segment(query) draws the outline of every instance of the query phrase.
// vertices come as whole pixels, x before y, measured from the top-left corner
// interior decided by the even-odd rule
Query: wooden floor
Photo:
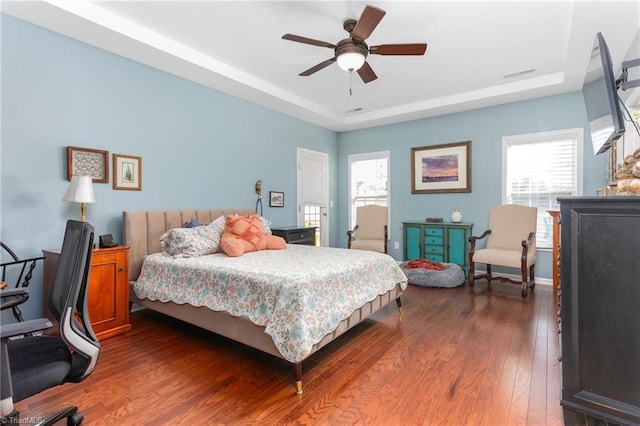
[[[292,368],[288,363],[212,334],[151,312],[139,312],[132,315],[132,332],[104,340],[97,369],[81,384],[65,384],[15,404],[23,417],[38,416],[66,405],[78,405],[87,425],[177,425],[293,424],[448,425],[563,425],[559,401],[559,374],[556,299],[548,287],[538,287],[532,297],[523,302],[518,286],[494,283],[489,291],[485,282],[479,282],[472,293],[466,286],[454,289],[433,289],[410,286],[403,298],[404,316],[400,319],[395,304],[390,305],[306,361],[303,366],[304,395],[296,395]]]

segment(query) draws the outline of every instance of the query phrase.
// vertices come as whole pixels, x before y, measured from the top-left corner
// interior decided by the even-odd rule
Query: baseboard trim
[[[535,280],[536,286],[540,285],[552,287],[553,283],[552,279],[546,278],[536,277]],[[499,272],[492,273],[496,276],[501,276],[509,278],[518,281],[522,280],[520,275],[518,275]],[[486,270],[476,269],[476,275],[478,275],[486,273]]]

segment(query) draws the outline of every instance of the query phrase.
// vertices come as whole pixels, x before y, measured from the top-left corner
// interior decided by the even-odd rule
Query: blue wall
[[[255,207],[254,182],[262,178],[264,194],[271,190],[283,191],[293,201],[296,193],[296,148],[301,147],[329,154],[330,198],[336,199],[337,137],[336,133],[230,96],[112,54],[5,15],[1,15],[2,57],[1,226],[0,238],[21,257],[40,256],[43,249],[60,247],[66,219],[80,217],[80,205],[61,201],[67,187],[66,146],[77,146],[142,157],[142,191],[112,190],[112,182],[94,185],[96,203],[87,205],[87,220],[94,224],[97,234],[111,233],[117,241],[122,241],[121,211],[140,209]],[[295,204],[291,201],[282,208],[269,208],[266,201],[263,214],[276,225],[296,224]],[[39,316],[42,304],[42,266],[36,269],[31,289],[33,294],[25,312],[28,317]],[[330,232],[330,242],[337,245],[337,234]]]
[[[427,217],[442,217],[448,221],[454,208],[460,210],[464,221],[474,223],[474,235],[478,235],[486,229],[488,222],[488,209],[494,205],[501,204],[502,140],[504,136],[582,127],[586,126],[584,103],[580,92],[566,94],[442,116],[339,134],[338,182],[347,182],[348,155],[356,153],[390,150],[391,154],[390,190],[391,194],[391,235],[390,254],[397,259],[402,259],[402,221],[423,221]],[[472,193],[433,194],[411,194],[411,148],[471,140]],[[607,155],[594,156],[589,136],[585,134],[583,154],[584,162],[584,195],[596,195],[596,188],[606,186]],[[549,252],[539,250],[535,275],[545,278],[551,278],[551,256]],[[345,235],[348,227],[348,205],[341,202],[338,209],[339,235]],[[348,200],[348,185],[339,185],[338,200]],[[393,249],[395,240],[399,242],[400,249]]]
[[[476,232],[486,227],[488,206],[500,203],[501,137],[508,135],[585,126],[584,104],[577,93],[339,134],[255,105],[112,54],[5,15],[1,15],[2,47],[2,119],[0,159],[0,239],[10,245],[21,257],[38,256],[43,249],[60,247],[65,220],[79,217],[79,205],[60,201],[68,185],[66,178],[66,146],[75,146],[107,150],[111,153],[142,156],[142,191],[114,191],[111,183],[94,185],[97,202],[88,206],[87,219],[95,225],[97,234],[112,233],[118,241],[122,236],[121,211],[137,209],[254,207],[253,185],[257,179],[263,179],[263,191],[282,190],[290,200],[296,193],[296,147],[301,147],[329,154],[330,198],[335,201],[331,214],[330,245],[346,247],[347,213],[347,155],[382,150],[391,150],[392,240],[401,242],[401,221],[436,216],[448,217],[454,208],[460,209],[466,222],[474,222]],[[410,147],[472,140],[472,192],[468,194],[412,195],[410,191]],[[606,185],[606,156],[595,157],[585,148],[585,194],[595,194],[596,188]],[[28,318],[40,315],[42,303],[42,268],[37,268],[31,288],[33,295],[24,312]],[[278,225],[294,224],[297,218],[293,202],[280,209],[264,208],[264,215]],[[538,275],[550,278],[550,255],[540,252]],[[400,260],[401,250],[391,249],[391,255]]]

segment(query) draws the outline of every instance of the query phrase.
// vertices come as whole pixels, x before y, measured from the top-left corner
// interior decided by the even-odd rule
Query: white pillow
[[[271,223],[270,221],[265,218],[261,216],[260,218],[264,230],[267,235],[272,235],[272,232],[270,227]]]

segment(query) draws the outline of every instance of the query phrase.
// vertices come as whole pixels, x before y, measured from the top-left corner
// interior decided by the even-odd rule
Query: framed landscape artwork
[[[471,192],[471,141],[460,142],[428,146],[411,148],[411,158],[412,194]]]

